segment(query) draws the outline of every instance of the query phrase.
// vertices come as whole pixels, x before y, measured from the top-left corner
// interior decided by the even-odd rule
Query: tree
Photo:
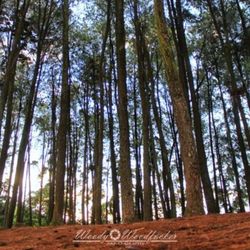
[[[55,204],[53,212],[52,224],[63,224],[64,193],[64,179],[65,175],[66,153],[67,143],[66,139],[69,131],[70,113],[70,96],[69,73],[69,39],[68,35],[69,29],[69,4],[68,0],[64,0],[62,6],[62,10],[63,30],[62,35],[63,55],[62,76],[62,80],[61,99],[60,106],[61,108],[59,125],[57,137],[57,152],[56,168],[56,173],[55,180],[56,178],[55,194]]]
[[[176,122],[180,135],[181,153],[184,164],[184,170],[186,182],[186,186],[187,206],[185,212],[187,216],[202,214],[204,213],[202,198],[202,192],[200,180],[199,167],[197,159],[197,153],[192,131],[191,121],[185,96],[183,86],[182,88],[178,74],[178,69],[175,60],[174,61],[175,55],[173,49],[173,42],[164,15],[164,11],[163,2],[160,0],[155,0],[154,2],[155,18],[160,50],[164,66],[167,81],[174,108]]]
[[[165,6],[163,0],[102,1],[96,0],[82,1],[28,0],[0,1],[0,174],[1,210],[4,215],[4,225],[10,227],[14,224],[45,225],[77,222],[80,218],[82,224],[110,222],[116,223],[176,217],[181,212],[183,216],[218,212],[245,212],[250,199],[249,178],[250,131],[248,127],[250,110],[249,79],[249,5],[244,1],[203,0],[197,1],[167,0]],[[39,171],[39,190],[34,193],[36,185],[32,183],[32,176]],[[168,11],[166,19],[164,10]]]
[[[180,0],[176,0],[176,7],[171,6],[173,14],[175,20],[176,34],[175,42],[176,50],[180,53],[177,53],[178,59],[179,70],[180,78],[185,89],[189,90],[191,96],[193,121],[194,127],[195,139],[197,147],[197,151],[200,168],[200,173],[203,186],[204,194],[207,206],[208,212],[211,213],[219,213],[219,208],[216,203],[214,197],[211,183],[208,171],[207,160],[204,144],[201,116],[199,105],[199,97],[195,89],[194,83],[194,79],[192,70],[189,58],[189,53],[186,40],[186,35],[185,35],[182,4]],[[175,35],[173,32],[173,36]]]
[[[240,123],[240,119],[238,110],[241,104],[239,103],[241,102],[238,94],[237,93],[237,82],[234,70],[232,51],[232,46],[229,39],[229,32],[227,22],[227,18],[223,1],[220,1],[221,12],[222,16],[222,24],[223,30],[225,34],[225,38],[224,39],[217,19],[214,10],[214,6],[211,1],[212,0],[207,0],[207,4],[213,21],[214,26],[218,35],[219,41],[221,46],[230,80],[228,88],[229,88],[231,95],[231,99],[234,118],[238,140],[238,142],[244,167],[246,184],[247,188],[248,196],[248,201],[250,205],[250,172],[249,163],[246,152],[246,146],[245,146]]]
[[[132,187],[131,170],[130,163],[129,130],[128,116],[127,105],[127,97],[126,74],[126,66],[125,43],[124,15],[124,0],[115,0],[115,13],[116,21],[115,19],[116,42],[117,65],[118,83],[118,98],[119,102],[118,107],[119,117],[120,139],[120,167],[121,185],[122,213],[122,217],[124,222],[130,222],[134,220],[134,213],[133,194]]]
[[[12,226],[17,199],[17,192],[18,194],[17,222],[21,222],[22,206],[22,186],[24,170],[25,160],[25,155],[29,139],[32,122],[33,118],[34,110],[36,104],[37,96],[39,85],[41,81],[42,62],[45,54],[46,49],[45,44],[45,40],[49,30],[50,22],[55,6],[53,1],[47,0],[47,4],[45,6],[39,5],[39,10],[40,14],[38,20],[39,38],[37,44],[36,58],[34,70],[29,93],[27,100],[25,111],[25,121],[23,129],[21,141],[19,146],[19,150],[16,171],[15,179],[14,184],[7,221],[7,228]],[[46,11],[42,14],[43,8],[46,8]]]
[[[136,42],[136,46],[138,65],[138,80],[141,99],[141,104],[143,124],[143,163],[144,189],[143,210],[144,214],[143,215],[143,220],[152,220],[152,196],[150,175],[151,175],[149,156],[150,154],[149,145],[150,147],[149,132],[149,118],[150,114],[149,97],[149,90],[148,85],[146,80],[145,61],[145,54],[143,44],[144,37],[143,37],[141,24],[138,15],[138,4],[136,0],[134,2],[134,18],[135,28]]]

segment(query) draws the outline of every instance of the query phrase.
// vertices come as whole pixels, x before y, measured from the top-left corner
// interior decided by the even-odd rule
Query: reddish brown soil
[[[156,249],[160,250],[169,249],[217,249],[233,249],[238,250],[243,249],[245,250],[250,249],[250,213],[243,213],[239,214],[213,215],[182,218],[130,224],[114,225],[102,225],[98,226],[92,225],[88,226],[74,225],[67,225],[55,227],[23,227],[8,229],[0,229],[0,249],[7,250],[23,250],[44,249],[48,250],[61,249],[92,249],[96,250],[101,249],[127,249],[131,250],[148,249]],[[169,242],[165,243],[161,242],[145,242],[140,245],[136,242],[132,243],[124,243],[118,244],[118,242],[112,241],[113,245],[106,242],[89,243],[85,242],[73,242],[76,235],[79,230],[90,230],[90,235],[101,235],[105,230],[107,236],[112,229],[118,229],[122,234],[126,230],[132,230],[141,229],[136,234],[148,234],[151,230],[161,234],[166,234],[170,231],[176,235],[176,242]],[[114,230],[112,236],[118,237]]]

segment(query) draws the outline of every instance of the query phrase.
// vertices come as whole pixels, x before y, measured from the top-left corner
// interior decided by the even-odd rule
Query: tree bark
[[[49,195],[49,199],[48,218],[48,223],[50,223],[52,219],[53,215],[54,206],[55,188],[55,176],[56,156],[57,155],[56,148],[56,110],[57,104],[55,90],[55,83],[54,72],[52,68],[52,73],[51,92],[51,104],[50,102],[51,108],[51,131],[52,135],[51,149],[52,153],[51,156],[50,175],[50,180]]]
[[[119,117],[120,139],[120,165],[121,187],[122,211],[123,222],[131,222],[135,219],[133,199],[132,180],[130,161],[130,153],[129,130],[128,116],[127,103],[128,105],[127,96],[126,73],[126,65],[125,42],[124,13],[124,0],[115,0],[115,11],[116,19],[115,23],[116,39],[117,66],[118,78],[118,100],[119,102],[118,107]]]
[[[61,109],[59,121],[59,125],[57,137],[57,150],[56,173],[55,204],[53,213],[52,224],[62,224],[63,222],[64,195],[64,182],[65,170],[66,152],[67,144],[66,139],[69,129],[70,104],[70,97],[69,74],[69,39],[68,35],[69,25],[69,5],[68,0],[64,0],[62,5],[63,27],[62,41],[63,43],[63,55],[62,78],[61,103],[60,105]]]
[[[171,36],[165,20],[163,2],[160,0],[155,0],[154,3],[156,27],[160,50],[163,61],[166,77],[168,84],[170,93],[173,103],[174,110],[177,126],[180,134],[181,152],[184,164],[184,168],[186,183],[186,187],[187,205],[185,213],[188,216],[204,214],[201,185],[200,180],[199,167],[197,159],[197,153],[193,135],[191,121],[187,105],[183,88],[178,75],[178,68],[175,61],[175,55],[173,49],[173,44]]]
[[[184,85],[187,84],[186,88],[190,90],[192,106],[193,121],[194,127],[195,137],[197,148],[198,159],[200,167],[200,171],[203,189],[208,211],[208,213],[219,213],[219,208],[215,201],[213,194],[213,191],[208,171],[206,156],[203,137],[202,124],[200,111],[198,99],[198,96],[195,91],[193,75],[191,66],[189,58],[189,54],[187,45],[186,41],[186,37],[184,28],[183,23],[182,5],[180,0],[176,0],[176,27],[177,37],[178,37],[176,46],[178,47],[181,52],[179,56],[180,57],[179,62],[183,61],[184,66],[181,71],[180,74],[184,75],[186,79],[183,83]]]
[[[151,97],[151,101],[153,112],[155,118],[156,126],[158,131],[160,144],[162,160],[163,174],[163,180],[165,192],[167,195],[168,189],[170,190],[171,210],[172,211],[168,211],[170,217],[176,217],[176,207],[175,194],[173,182],[170,168],[170,164],[168,158],[168,151],[167,149],[161,121],[160,113],[157,107],[155,93],[155,83],[153,77],[152,67],[149,59],[149,55],[147,56],[148,60],[148,75],[150,79],[152,91]]]
[[[113,125],[114,123],[112,105],[113,107],[112,88],[112,69],[111,58],[110,61],[110,65],[108,81],[108,88],[106,88],[107,102],[108,103],[107,108],[108,117],[109,135],[110,151],[111,171],[112,184],[113,198],[113,208],[112,206],[113,214],[113,223],[120,223],[121,217],[120,219],[120,214],[119,193],[119,185],[117,177],[117,169],[116,158],[115,149],[114,134],[114,130]]]
[[[137,93],[136,82],[134,79],[133,84],[133,102],[134,106],[133,119],[134,125],[133,142],[135,162],[135,174],[136,178],[135,193],[135,211],[136,217],[139,221],[143,219],[143,199],[142,186],[141,179],[142,181],[141,164],[141,152],[140,148],[141,142],[140,133],[138,123],[138,102],[137,97],[138,97]]]
[[[144,39],[143,37],[141,25],[138,15],[138,5],[137,0],[134,0],[134,20],[136,39],[136,45],[138,68],[138,78],[139,88],[141,99],[141,104],[143,124],[142,128],[143,132],[143,172],[144,188],[143,211],[143,219],[147,221],[152,219],[152,197],[151,182],[150,178],[151,172],[149,164],[149,123],[149,99],[148,101],[149,92],[146,80],[145,63],[145,58],[144,49],[142,45]]]

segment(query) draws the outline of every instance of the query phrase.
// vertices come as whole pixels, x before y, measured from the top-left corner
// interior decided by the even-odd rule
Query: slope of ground
[[[228,249],[245,250],[250,249],[250,213],[242,213],[238,214],[212,215],[185,218],[181,218],[149,222],[133,223],[135,224],[109,225],[111,224],[97,226],[93,225],[88,226],[74,225],[67,225],[55,227],[23,227],[8,229],[0,229],[0,249],[6,250],[10,249],[23,250],[44,249],[48,250],[63,249],[92,249],[96,250],[101,249],[128,249],[132,250],[147,249],[157,249],[161,250],[168,249]]]

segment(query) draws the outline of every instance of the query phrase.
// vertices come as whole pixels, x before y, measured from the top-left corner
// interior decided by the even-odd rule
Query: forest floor
[[[0,250],[31,250],[35,249],[40,250],[44,249],[48,250],[63,249],[91,249],[95,250],[102,249],[106,250],[113,249],[127,249],[131,250],[148,249],[156,249],[160,250],[169,249],[217,249],[221,249],[250,250],[250,213],[242,213],[238,214],[210,215],[187,218],[181,218],[129,224],[113,225],[109,224],[84,226],[80,225],[66,225],[55,227],[51,226],[45,227],[15,227],[11,229],[0,229]]]

